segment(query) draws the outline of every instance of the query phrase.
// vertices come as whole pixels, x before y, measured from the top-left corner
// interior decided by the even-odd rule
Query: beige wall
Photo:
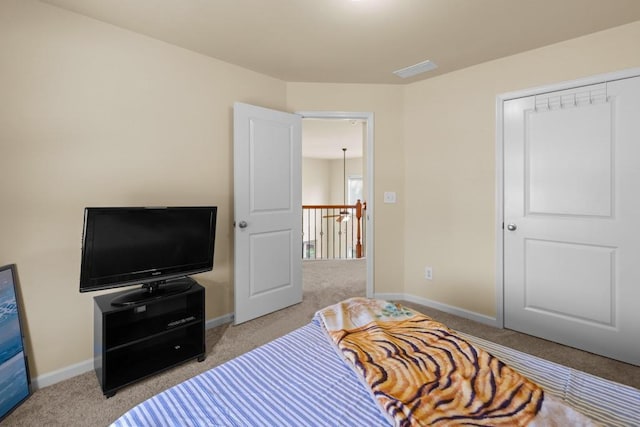
[[[495,122],[496,96],[502,93],[634,67],[640,67],[640,21],[628,25],[476,66],[430,79],[404,87],[404,124],[405,138],[404,149],[406,210],[404,234],[404,292],[413,295],[491,316],[496,314],[495,275]],[[429,282],[423,278],[425,265],[433,266],[433,281]]]
[[[310,158],[303,158],[302,169],[302,201],[303,205],[324,204],[343,204],[344,196],[343,190],[344,186],[344,168],[346,171],[347,180],[351,175],[358,175],[362,176],[363,168],[362,166],[363,158],[351,159],[347,159],[343,167],[343,160]]]
[[[375,238],[374,279],[375,292],[382,293],[402,292],[403,287],[403,225],[404,211],[402,199],[403,195],[404,179],[402,168],[404,162],[403,145],[402,86],[390,85],[325,84],[307,83],[287,83],[287,107],[289,111],[328,111],[373,112],[375,124],[374,137],[374,184],[375,194],[374,217]],[[397,191],[399,204],[382,204],[382,195],[384,191]]]
[[[197,277],[207,287],[206,318],[213,318],[232,312],[232,107],[235,100],[281,109],[285,107],[286,85],[280,81],[43,4],[27,0],[5,0],[0,3],[0,200],[0,264],[17,263],[25,311],[31,373],[34,377],[93,358],[93,295],[78,293],[83,210],[85,206],[148,205],[219,205],[218,229],[214,271]]]
[[[330,160],[326,159],[307,158],[303,158],[302,167],[302,205],[326,204],[330,196]]]
[[[232,312],[232,107],[235,100],[288,111],[350,111],[375,113],[375,291],[379,293],[407,293],[489,315],[495,314],[494,192],[495,150],[495,98],[499,93],[640,65],[640,22],[405,86],[286,83],[30,0],[5,0],[0,3],[0,251],[0,264],[16,263],[20,277],[33,376],[45,374],[92,358],[93,294],[79,294],[78,287],[82,214],[84,206],[113,205],[162,205],[215,204],[220,207],[214,271],[197,277],[207,288],[207,318],[214,318]],[[382,204],[384,191],[397,191],[398,204]],[[422,277],[425,264],[434,266],[434,280],[426,283]]]

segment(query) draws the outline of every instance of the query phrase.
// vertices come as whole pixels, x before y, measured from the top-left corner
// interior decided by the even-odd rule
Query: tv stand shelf
[[[204,288],[195,282],[190,289],[180,293],[172,294],[126,306],[112,306],[110,301],[128,291],[102,295],[94,298],[94,367],[104,395],[110,398],[119,389],[134,382],[193,359],[200,361],[205,360]]]

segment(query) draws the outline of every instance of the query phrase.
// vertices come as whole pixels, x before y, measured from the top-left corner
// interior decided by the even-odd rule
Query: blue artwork
[[[14,283],[13,270],[10,266],[0,268],[0,420],[29,396],[30,392],[28,374],[24,350]]]

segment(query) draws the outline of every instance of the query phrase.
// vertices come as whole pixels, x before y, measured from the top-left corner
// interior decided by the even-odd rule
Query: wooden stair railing
[[[355,205],[303,205],[303,215],[302,224],[303,242],[302,255],[304,259],[328,259],[361,258],[365,256],[364,250],[366,239],[366,222],[361,221],[367,205],[358,200]]]

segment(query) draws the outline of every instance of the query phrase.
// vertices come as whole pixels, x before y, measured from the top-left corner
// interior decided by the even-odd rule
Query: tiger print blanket
[[[352,298],[319,311],[317,317],[342,358],[352,367],[370,390],[377,404],[395,426],[452,426],[456,425],[493,426],[595,426],[591,420],[551,396],[547,396],[541,388],[485,351],[478,348],[456,335],[454,331],[426,316],[403,306],[385,301],[362,298]]]

